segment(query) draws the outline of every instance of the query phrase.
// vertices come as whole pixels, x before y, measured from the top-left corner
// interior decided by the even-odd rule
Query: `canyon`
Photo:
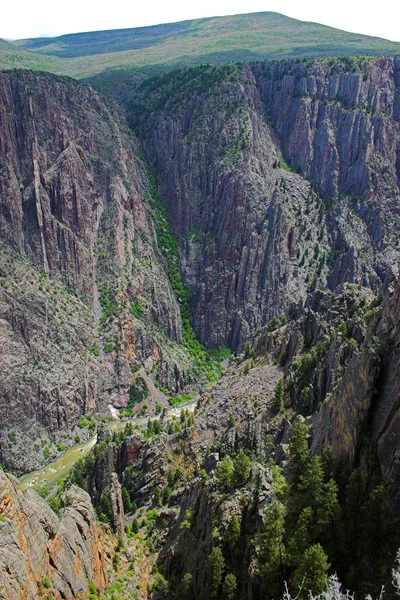
[[[125,597],[222,597],[251,598],[272,597],[277,575],[267,548],[270,514],[279,504],[291,515],[290,499],[279,491],[284,476],[293,490],[294,432],[306,427],[310,449],[302,466],[324,459],[325,485],[334,480],[338,489],[337,502],[349,530],[349,490],[358,476],[363,515],[376,515],[362,533],[353,522],[355,546],[317,534],[305,549],[321,544],[345,583],[366,594],[390,579],[389,563],[397,546],[399,389],[399,311],[400,59],[390,58],[328,58],[195,66],[137,77],[126,90],[116,77],[113,93],[122,105],[100,91],[109,88],[109,74],[95,78],[90,86],[63,76],[26,71],[0,72],[0,462],[17,476],[40,468],[98,432],[94,450],[73,467],[63,484],[40,492],[56,506],[57,515],[33,489],[22,495],[13,476],[1,473],[0,559],[6,598],[37,598],[47,588],[54,598],[72,598],[89,593],[90,584],[100,595],[117,581]],[[293,557],[297,529],[288,519],[287,559],[281,566],[292,586],[303,564]],[[237,475],[223,485],[221,465],[246,465],[244,454],[251,463],[246,477]],[[216,580],[208,562],[216,547],[224,555],[224,579]],[[389,522],[392,532],[376,542],[379,560],[370,546],[378,516],[382,533]],[[238,521],[237,555],[224,535],[227,525]],[[134,554],[144,561],[131,568],[137,591],[125,581],[128,562],[135,562]],[[113,431],[108,420],[128,418],[126,430]],[[51,557],[56,543],[59,563]],[[170,410],[182,402],[182,413]]]

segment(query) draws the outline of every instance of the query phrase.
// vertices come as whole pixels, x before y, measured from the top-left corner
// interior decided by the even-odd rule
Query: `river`
[[[19,489],[24,490],[30,487],[43,485],[47,483],[52,484],[56,483],[59,479],[67,475],[75,463],[81,458],[87,455],[94,446],[98,436],[94,436],[87,441],[76,445],[69,449],[58,459],[54,462],[47,465],[41,470],[32,472],[24,475],[19,479]],[[122,421],[110,421],[107,425],[112,432],[121,430],[129,423],[140,426],[147,423],[148,417],[144,417]],[[191,401],[169,409],[168,413],[168,417],[179,416],[182,409],[193,411],[197,403],[197,398]]]

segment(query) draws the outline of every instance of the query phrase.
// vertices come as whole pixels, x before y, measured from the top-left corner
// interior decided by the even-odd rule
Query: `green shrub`
[[[116,315],[119,309],[117,299],[117,291],[106,287],[107,286],[103,285],[99,287],[99,298],[102,311],[102,315],[100,319],[100,324],[105,325],[110,318]]]
[[[88,422],[86,418],[82,414],[80,422],[78,426],[82,429],[88,426]]]
[[[92,594],[97,594],[97,590],[96,583],[93,581],[92,581],[89,586],[89,592]]]

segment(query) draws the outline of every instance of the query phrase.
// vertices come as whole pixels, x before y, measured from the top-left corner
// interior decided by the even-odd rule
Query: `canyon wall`
[[[397,59],[335,59],[310,62],[276,62],[226,68],[217,83],[212,81],[213,73],[197,71],[190,77],[182,71],[176,74],[174,85],[165,77],[160,77],[159,86],[142,86],[149,97],[150,113],[136,128],[160,183],[160,191],[175,231],[181,241],[181,258],[185,283],[192,289],[194,324],[201,341],[208,346],[227,344],[238,349],[273,317],[286,314],[316,286],[335,288],[343,282],[358,283],[373,288],[380,286],[399,260],[399,101],[399,64]],[[133,118],[137,109],[135,103],[130,107]],[[163,87],[170,93],[163,96]]]
[[[19,472],[37,467],[60,452],[59,447],[70,444],[73,436],[84,438],[88,434],[77,429],[81,416],[88,413],[106,414],[108,406],[127,406],[129,389],[135,386],[134,365],[143,364],[150,371],[159,366],[161,382],[173,389],[181,387],[191,363],[181,346],[182,336],[180,309],[168,279],[166,263],[158,248],[150,203],[151,190],[144,163],[138,158],[139,150],[115,104],[103,99],[89,87],[69,79],[24,72],[0,73],[0,267],[0,372],[0,460]]]

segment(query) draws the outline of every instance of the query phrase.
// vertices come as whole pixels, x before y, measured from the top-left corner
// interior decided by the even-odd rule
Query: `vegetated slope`
[[[152,192],[144,165],[135,155],[135,143],[115,106],[109,106],[89,87],[67,79],[27,72],[0,73],[1,98],[0,197],[0,303],[1,307],[0,340],[1,461],[17,472],[31,470],[56,456],[68,445],[93,433],[95,423],[80,418],[89,413],[106,414],[108,405],[129,408],[149,395],[146,374],[139,369],[142,364],[172,393],[178,393],[192,377],[193,361],[182,346],[182,327],[179,305],[168,279],[166,262],[159,250],[156,238]],[[159,215],[157,228],[160,233],[167,227]]]
[[[42,56],[25,50],[10,42],[0,39],[0,69],[22,69],[20,68],[56,72],[62,72],[60,62],[56,57],[46,56]]]
[[[324,591],[328,573],[338,573],[345,586],[362,594],[378,592],[384,582],[388,598],[394,593],[390,585],[391,569],[400,540],[397,516],[399,503],[398,480],[400,465],[396,452],[399,421],[398,385],[399,381],[399,278],[395,278],[387,288],[383,299],[363,287],[345,283],[335,292],[313,292],[299,318],[285,325],[260,332],[254,349],[249,344],[243,354],[233,359],[221,380],[201,397],[193,414],[183,409],[179,421],[165,415],[150,422],[142,433],[125,430],[120,437],[101,434],[97,452],[77,465],[72,476],[90,492],[100,513],[107,509],[113,470],[118,474],[128,515],[128,535],[135,535],[140,525],[140,534],[155,551],[159,571],[150,597],[225,598],[229,589],[233,598],[281,598],[286,580],[293,597],[304,579],[299,598]]]
[[[88,32],[63,35],[56,38],[36,38],[16,41],[14,44],[27,50],[34,52],[68,58],[116,52],[146,48],[154,44],[162,42],[179,34],[186,33],[192,28],[205,20],[201,19],[197,21],[194,20],[136,28]]]
[[[309,291],[327,286],[334,289],[343,282],[359,283],[373,289],[379,287],[399,258],[398,220],[399,190],[399,62],[393,59],[351,60],[263,63],[245,66],[185,68],[145,80],[134,91],[129,114],[160,183],[159,191],[180,244],[184,282],[192,290],[194,323],[200,339],[206,345],[230,345],[233,349],[240,348],[274,317],[292,316]]]
[[[89,76],[110,68],[147,67],[156,65],[173,66],[186,64],[219,63],[230,61],[246,61],[288,57],[359,55],[383,55],[399,53],[400,44],[359,34],[353,34],[313,23],[302,22],[273,12],[258,13],[201,19],[142,28],[72,34],[53,38],[41,38],[16,42],[19,48],[29,50],[29,56],[38,54],[49,57],[57,58],[58,62],[54,67],[54,71],[80,78]]]

